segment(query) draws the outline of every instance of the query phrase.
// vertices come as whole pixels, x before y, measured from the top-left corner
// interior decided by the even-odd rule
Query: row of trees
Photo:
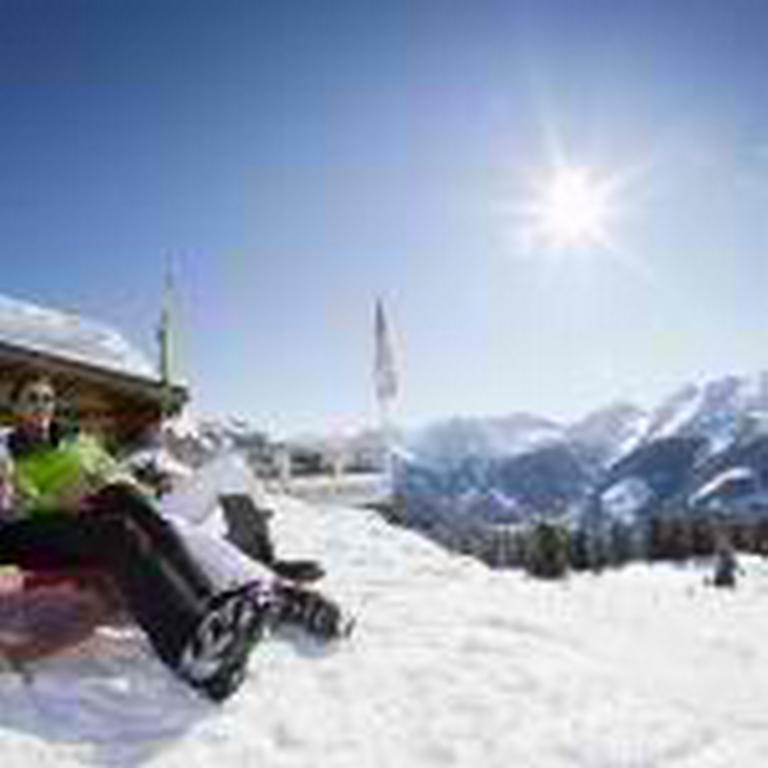
[[[605,567],[618,566],[634,560],[683,560],[699,557],[710,557],[726,548],[766,556],[768,552],[768,518],[748,519],[730,518],[719,516],[678,516],[650,518],[646,523],[631,525],[615,522],[595,531],[581,528],[571,530],[565,522],[545,521],[536,522],[523,534],[522,559],[521,565],[534,575],[552,578],[562,576],[569,570],[601,569]]]
[[[473,556],[495,568],[523,568],[531,574],[546,578],[555,578],[573,570],[598,570],[640,560],[679,560],[712,556],[726,545],[738,551],[768,555],[768,516],[754,513],[738,515],[733,511],[701,511],[667,512],[631,520],[610,519],[598,509],[577,523],[566,514],[528,519],[523,522],[495,524],[472,515],[458,516],[449,503],[444,510],[431,499],[420,504],[420,497],[405,499],[398,495],[383,513],[390,521],[416,528],[448,549]]]
[[[619,566],[636,560],[683,560],[691,558],[712,556],[725,545],[739,551],[768,555],[768,519],[731,519],[718,516],[679,516],[651,518],[643,523],[632,525],[616,521],[591,528],[574,527],[565,519],[540,519],[524,525],[502,526],[453,527],[437,525],[423,532],[449,549],[471,555],[496,568],[521,567],[533,575],[544,578],[559,578],[569,571],[594,570]]]

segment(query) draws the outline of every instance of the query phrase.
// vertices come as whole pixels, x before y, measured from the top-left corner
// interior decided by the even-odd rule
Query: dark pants
[[[0,525],[0,563],[14,563],[23,568],[35,570],[93,567],[107,571],[112,577],[135,620],[144,629],[160,658],[174,667],[187,640],[201,617],[213,592],[212,584],[191,557],[177,534],[168,522],[161,518],[144,498],[127,486],[114,485],[89,498],[88,510],[77,516],[50,514]]]

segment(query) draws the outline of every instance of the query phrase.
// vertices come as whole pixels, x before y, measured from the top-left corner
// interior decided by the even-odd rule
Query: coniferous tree
[[[564,524],[551,521],[541,520],[534,524],[529,536],[526,563],[527,570],[534,575],[544,578],[560,578],[566,574],[569,566],[569,552],[570,546],[568,530]]]

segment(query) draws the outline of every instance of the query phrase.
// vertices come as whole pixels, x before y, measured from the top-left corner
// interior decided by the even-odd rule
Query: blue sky
[[[768,238],[768,7],[759,1],[523,2],[289,2],[213,0],[3,0],[0,4],[0,227],[4,267],[0,291],[39,303],[72,309],[113,324],[151,353],[167,252],[176,264],[181,369],[200,411],[242,414],[275,433],[349,428],[376,419],[371,375],[373,298],[383,295],[394,332],[401,381],[399,419],[409,425],[452,414],[491,414],[523,410],[570,419],[617,398],[649,403],[693,377],[768,368],[767,244]],[[521,210],[551,170],[555,152],[599,178],[621,178],[607,228],[611,244],[558,251],[543,244],[523,245]]]

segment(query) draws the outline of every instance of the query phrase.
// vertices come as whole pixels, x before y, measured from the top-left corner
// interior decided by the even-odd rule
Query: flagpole
[[[392,418],[390,402],[387,398],[379,398],[380,431],[382,436],[384,452],[384,478],[385,492],[388,497],[392,496],[394,492],[394,458],[392,448]]]

